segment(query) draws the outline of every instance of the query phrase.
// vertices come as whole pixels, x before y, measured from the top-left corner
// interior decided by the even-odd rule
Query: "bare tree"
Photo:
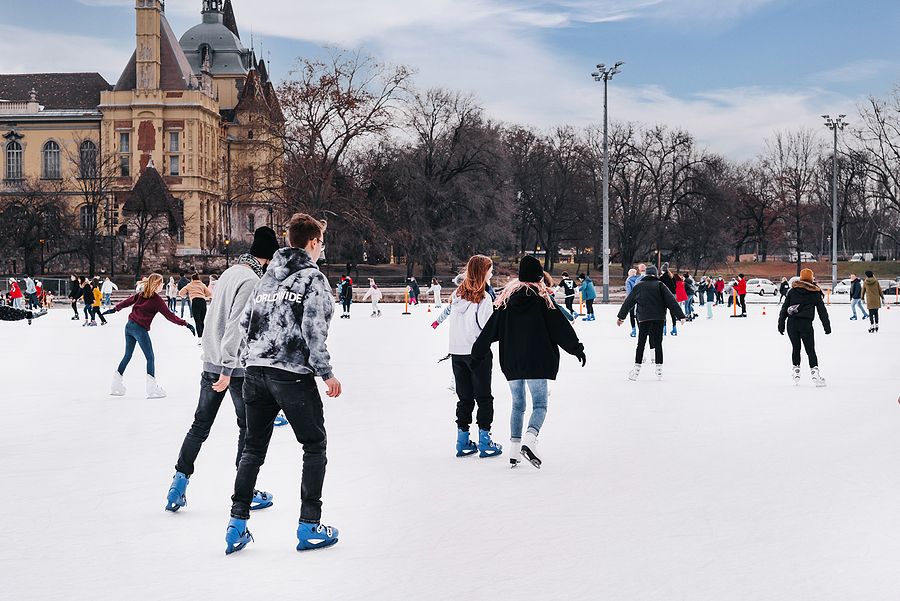
[[[62,180],[30,178],[21,180],[19,187],[7,189],[0,197],[0,229],[5,233],[0,239],[0,252],[10,258],[18,256],[23,258],[25,273],[33,274],[43,270],[44,265],[58,257],[73,253],[69,234],[73,226],[71,215],[67,209]]]
[[[140,280],[145,254],[150,245],[166,235],[173,237],[177,234],[177,229],[184,226],[183,203],[175,198],[168,190],[163,179],[153,166],[148,166],[144,171],[127,197],[124,206],[125,215],[129,232],[133,232],[136,239],[135,278]]]

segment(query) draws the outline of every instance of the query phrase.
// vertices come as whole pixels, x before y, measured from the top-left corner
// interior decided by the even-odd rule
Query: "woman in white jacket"
[[[450,326],[450,341],[449,348],[456,385],[457,402],[456,419],[458,428],[457,457],[469,456],[479,450],[481,458],[500,455],[502,447],[492,441],[490,431],[494,413],[491,386],[492,357],[489,353],[486,359],[477,364],[473,364],[471,354],[472,346],[493,312],[492,298],[487,294],[487,286],[493,274],[492,259],[482,255],[475,255],[469,259],[464,280],[451,297]],[[469,431],[476,403],[479,407],[475,419],[479,429],[478,444],[470,439]]]
[[[431,286],[427,292],[434,292],[434,303],[436,308],[441,308],[441,292],[442,288],[438,282],[437,278],[433,277],[432,279]]]
[[[382,297],[382,293],[378,288],[373,278],[369,278],[370,287],[365,294],[362,300],[364,302],[371,297],[372,309],[371,317],[381,317],[381,312],[378,307],[378,303]]]

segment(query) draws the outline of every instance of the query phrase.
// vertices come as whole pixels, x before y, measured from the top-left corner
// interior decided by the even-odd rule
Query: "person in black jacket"
[[[790,285],[786,277],[783,276],[779,288],[780,296],[778,304],[780,305],[784,300],[790,288]]]
[[[661,265],[661,273],[659,276],[659,281],[663,283],[669,290],[674,298],[676,295],[676,283],[669,270],[669,265],[667,261]],[[676,324],[676,320],[673,313],[672,320],[672,327],[675,328]],[[664,326],[663,331],[664,337],[667,333]],[[651,349],[655,348],[651,340]]]
[[[341,278],[343,281],[341,285],[340,296],[343,312],[340,318],[350,318],[350,308],[352,301],[352,281],[349,276]]]
[[[180,317],[183,319],[185,305],[186,303],[189,310],[189,314],[192,319],[193,317],[193,312],[190,299],[186,296],[182,298],[180,313]],[[176,285],[178,290],[181,290],[190,283],[190,280],[186,277],[184,273],[180,273],[180,278]]]
[[[801,342],[805,349],[808,357],[812,378],[817,388],[826,386],[825,379],[820,375],[812,325],[817,311],[822,322],[826,336],[831,333],[830,321],[824,302],[824,293],[813,281],[813,272],[809,269],[802,269],[799,281],[795,282],[787,295],[779,316],[778,330],[783,336],[786,330],[791,341],[792,347],[793,381],[798,385],[800,380],[800,360]]]
[[[636,380],[640,372],[646,342],[649,336],[651,347],[655,352],[655,374],[661,380],[663,359],[662,339],[665,326],[667,308],[672,317],[673,325],[677,319],[684,323],[685,315],[669,288],[657,276],[656,267],[651,265],[647,269],[645,277],[635,285],[618,312],[617,326],[621,326],[632,307],[636,307],[636,315],[638,323],[638,339],[634,367],[629,374],[629,379]]]
[[[869,318],[865,307],[862,303],[861,297],[862,291],[862,282],[857,278],[856,274],[851,274],[851,281],[850,294],[852,314],[851,320],[857,320],[856,309],[858,305],[862,313],[862,317],[864,321]]]
[[[77,307],[77,300],[82,297],[81,286],[79,282],[79,278],[73,274],[70,277],[70,289],[67,297],[71,300],[71,304],[74,314],[71,320],[79,320],[79,315]]]
[[[560,348],[579,359],[583,367],[586,362],[584,350],[572,326],[552,300],[552,290],[543,284],[543,272],[540,262],[527,254],[520,262],[518,279],[509,282],[495,303],[496,308],[473,345],[471,354],[473,366],[489,359],[491,343],[499,341],[500,364],[512,392],[513,403],[510,421],[511,448],[510,461],[512,468],[518,464],[520,452],[536,469],[541,467],[541,458],[537,451],[537,438],[545,418],[547,407],[547,380],[555,380],[559,368]],[[526,383],[531,392],[532,412],[524,438],[522,433],[526,403],[525,398]]]
[[[84,277],[81,282],[81,294],[84,304],[83,313],[84,311],[85,320],[82,327],[88,326],[93,314],[92,306],[94,301],[93,290],[90,280],[86,277]]]

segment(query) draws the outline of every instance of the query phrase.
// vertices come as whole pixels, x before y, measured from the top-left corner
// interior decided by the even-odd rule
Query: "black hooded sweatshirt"
[[[575,357],[584,350],[574,329],[556,306],[548,307],[546,301],[532,289],[524,287],[511,294],[505,307],[495,309],[472,348],[472,361],[476,364],[488,358],[492,342],[499,341],[499,352],[501,368],[507,380],[536,379],[555,380],[559,367],[560,356],[559,347]]]
[[[632,307],[635,307],[635,315],[638,322],[654,320],[666,320],[666,313],[668,309],[677,320],[685,319],[684,313],[678,304],[673,293],[669,289],[660,279],[652,275],[645,275],[634,287],[631,292],[626,298],[618,313],[618,319],[625,319]]]
[[[817,311],[822,322],[825,333],[830,335],[831,329],[830,320],[824,302],[824,294],[818,286],[802,281],[797,281],[789,291],[786,297],[779,316],[778,325],[779,332],[784,333],[787,318],[814,320]]]

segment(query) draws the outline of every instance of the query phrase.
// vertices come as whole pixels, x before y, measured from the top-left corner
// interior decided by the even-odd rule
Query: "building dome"
[[[213,76],[220,75],[245,76],[250,68],[251,52],[244,47],[240,40],[223,22],[223,14],[219,12],[204,12],[202,23],[191,28],[180,38],[179,43],[190,64],[192,71],[199,75],[207,54],[209,58],[210,71]]]

